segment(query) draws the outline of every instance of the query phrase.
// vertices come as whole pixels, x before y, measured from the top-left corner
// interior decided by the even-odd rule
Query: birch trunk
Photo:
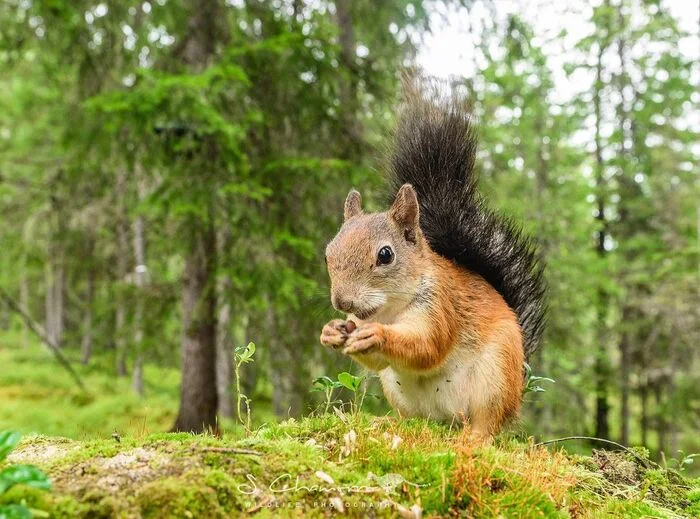
[[[129,250],[128,239],[128,226],[126,210],[126,172],[120,169],[118,172],[116,193],[117,199],[117,251],[116,266],[117,286],[115,320],[116,371],[118,376],[122,377],[127,375],[126,356],[126,299],[123,287],[126,282],[127,275]]]
[[[132,376],[132,389],[140,396],[144,395],[143,365],[144,313],[144,297],[143,290],[148,282],[148,270],[146,262],[145,241],[145,223],[143,215],[138,215],[134,222],[133,229],[133,242],[135,266],[135,281],[137,292],[134,320],[134,340],[135,358]],[[145,197],[145,186],[140,169],[137,168],[138,196],[141,202]]]

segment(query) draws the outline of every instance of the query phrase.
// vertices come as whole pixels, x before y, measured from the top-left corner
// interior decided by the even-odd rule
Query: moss
[[[254,510],[256,517],[327,517],[333,515],[330,503],[341,501],[349,516],[396,516],[401,507],[420,506],[425,516],[546,517],[636,517],[697,516],[700,500],[698,485],[669,470],[650,469],[642,458],[601,451],[592,457],[570,456],[560,451],[549,451],[508,435],[497,439],[493,446],[477,445],[458,431],[422,420],[395,420],[358,415],[353,417],[321,416],[262,427],[247,437],[229,435],[219,438],[210,435],[168,434],[77,442],[45,437],[26,438],[17,456],[32,456],[54,478],[55,490],[45,495],[24,489],[13,489],[36,508],[56,517],[237,517]]]
[[[695,488],[691,488],[687,493],[688,507],[686,511],[689,517],[700,517],[700,480],[695,480]]]
[[[687,484],[680,475],[672,471],[660,469],[646,471],[643,475],[643,484],[649,495],[650,499],[659,503],[663,506],[673,509],[680,509],[688,507],[690,503],[687,496]]]
[[[666,511],[660,510],[645,502],[634,502],[619,500],[613,500],[604,504],[601,510],[590,510],[586,515],[588,519],[605,519],[612,518],[627,519],[666,518],[672,516]]]
[[[46,492],[28,487],[20,486],[16,486],[0,496],[0,506],[25,502],[27,506],[35,508],[43,503],[46,496]]]
[[[194,475],[188,474],[183,478],[167,478],[145,484],[138,491],[135,497],[136,502],[143,518],[182,517],[208,517],[213,519],[227,516],[218,500],[218,495],[215,489],[205,485],[201,486],[193,484],[191,480],[199,478],[201,474]]]

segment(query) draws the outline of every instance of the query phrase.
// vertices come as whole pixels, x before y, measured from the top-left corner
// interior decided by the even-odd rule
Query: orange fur
[[[501,362],[503,382],[500,388],[500,398],[494,399],[490,407],[474,414],[471,425],[489,435],[496,434],[504,423],[518,414],[520,407],[523,382],[522,369],[524,358],[520,329],[515,315],[495,289],[479,276],[464,270],[432,252],[425,260],[432,262],[439,282],[435,299],[437,304],[431,310],[429,323],[417,322],[418,326],[403,327],[395,325],[382,325],[381,330],[380,348],[383,354],[410,369],[418,371],[430,371],[439,366],[457,345],[458,338],[465,333],[473,338],[472,347],[477,351],[487,347],[497,348]],[[482,384],[492,384],[491,380],[484,380]],[[504,321],[510,325],[503,326]]]
[[[346,202],[344,226],[327,248],[328,269],[331,276],[333,305],[353,308],[347,317],[358,325],[352,333],[347,333],[341,320],[332,321],[325,326],[321,336],[321,343],[341,350],[369,369],[379,373],[387,400],[403,415],[468,420],[475,436],[488,437],[498,432],[505,422],[518,414],[523,384],[522,369],[524,358],[522,333],[517,317],[498,292],[482,277],[466,270],[431,250],[418,225],[418,205],[412,188],[404,186],[389,212],[365,215],[361,210],[359,193],[351,192]],[[386,266],[376,263],[377,251],[388,245],[396,250],[396,260]]]

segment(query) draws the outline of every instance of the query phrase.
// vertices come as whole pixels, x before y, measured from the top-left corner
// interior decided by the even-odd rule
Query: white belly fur
[[[380,371],[379,375],[385,394],[402,415],[426,417],[437,420],[461,422],[491,405],[492,400],[501,390],[503,383],[496,345],[489,344],[477,352],[465,345],[459,345],[447,357],[441,366],[427,373],[411,371],[390,366]]]

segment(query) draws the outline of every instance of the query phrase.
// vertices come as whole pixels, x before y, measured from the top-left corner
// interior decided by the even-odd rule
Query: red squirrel
[[[368,369],[378,373],[386,398],[401,416],[421,416],[441,420],[467,421],[475,436],[490,437],[519,412],[523,389],[524,358],[536,348],[543,332],[545,284],[536,248],[512,221],[488,209],[477,191],[475,170],[476,136],[470,114],[456,101],[415,95],[401,112],[394,136],[389,171],[395,196],[388,212],[364,213],[359,192],[351,190],[345,202],[343,226],[326,248],[326,260],[331,283],[331,302],[337,310],[347,313],[347,320],[334,319],[323,327],[320,343],[343,352]]]

